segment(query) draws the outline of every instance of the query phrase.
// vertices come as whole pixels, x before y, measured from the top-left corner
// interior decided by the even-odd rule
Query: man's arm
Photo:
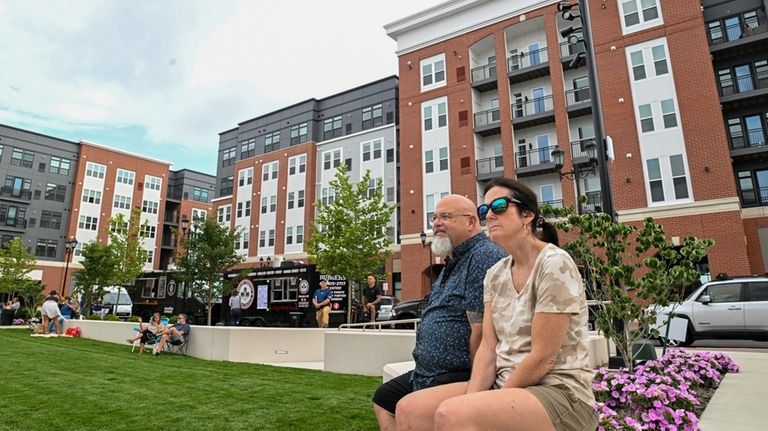
[[[381,302],[382,293],[381,290],[377,288],[376,291],[376,299],[370,304],[375,305]]]
[[[482,322],[483,320],[483,314],[478,312],[467,311],[467,316],[469,321],[471,332],[469,340],[470,358],[472,362],[479,347],[482,340],[483,326]]]

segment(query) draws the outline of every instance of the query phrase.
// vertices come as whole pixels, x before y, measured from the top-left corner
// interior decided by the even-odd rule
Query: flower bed
[[[656,361],[649,361],[635,368],[635,372],[630,374],[626,369],[612,370],[602,368],[597,371],[593,384],[600,424],[598,430],[698,430],[699,415],[715,388],[719,385],[723,375],[730,372],[736,373],[740,370],[730,357],[722,353],[694,352],[683,349],[673,349]]]

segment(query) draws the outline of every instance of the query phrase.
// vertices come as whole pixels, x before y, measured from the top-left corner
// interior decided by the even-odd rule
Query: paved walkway
[[[755,431],[768,429],[768,403],[765,396],[768,385],[768,354],[763,352],[753,352],[720,350],[730,356],[741,368],[741,372],[737,374],[727,374],[707,406],[700,420],[700,429],[704,431]]]

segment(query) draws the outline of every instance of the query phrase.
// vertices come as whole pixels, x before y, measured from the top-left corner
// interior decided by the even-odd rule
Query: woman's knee
[[[434,425],[436,430],[449,429],[461,429],[466,430],[470,429],[466,419],[466,413],[467,413],[463,407],[463,402],[460,400],[461,396],[443,401],[438,407],[434,415]]]

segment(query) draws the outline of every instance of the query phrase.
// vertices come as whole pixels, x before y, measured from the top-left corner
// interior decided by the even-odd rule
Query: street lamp
[[[581,195],[580,181],[594,174],[597,166],[596,147],[594,140],[589,140],[582,145],[582,149],[587,156],[589,163],[585,166],[581,167],[574,163],[571,171],[563,172],[559,173],[561,178],[568,178],[575,181],[577,196],[577,204],[578,212],[582,214],[582,205],[579,199]],[[551,153],[553,163],[554,162],[556,169],[560,170],[564,164],[564,152],[559,146],[555,146],[555,148]],[[596,207],[598,213],[602,207]]]
[[[429,251],[430,271],[430,289],[431,289],[433,282],[434,275],[433,271],[434,271],[433,259],[431,247],[432,242],[427,240],[427,235],[423,230],[420,234],[420,238],[422,247],[428,247]]]
[[[181,221],[182,233],[183,236],[186,237],[186,233],[189,227],[189,220],[187,216],[188,215],[182,215]]]
[[[597,160],[596,168],[600,181],[602,208],[603,212],[609,215],[612,220],[616,220],[611,189],[610,176],[607,165],[607,152],[598,82],[596,60],[592,38],[589,9],[589,0],[578,0],[579,15],[574,14],[572,10],[575,5],[567,1],[562,1],[557,5],[557,9],[561,14],[562,18],[567,21],[572,21],[577,18],[581,19],[582,27],[578,29],[567,27],[561,31],[561,36],[565,38],[573,45],[580,43],[584,43],[584,52],[579,52],[571,62],[570,67],[575,69],[584,62],[586,63],[592,104]],[[577,36],[579,30],[581,31],[582,41]]]
[[[65,242],[64,247],[65,245],[65,267],[64,276],[62,280],[62,285],[61,289],[62,295],[63,297],[65,293],[66,280],[68,275],[68,267],[74,250],[79,242],[75,238],[71,238]]]

